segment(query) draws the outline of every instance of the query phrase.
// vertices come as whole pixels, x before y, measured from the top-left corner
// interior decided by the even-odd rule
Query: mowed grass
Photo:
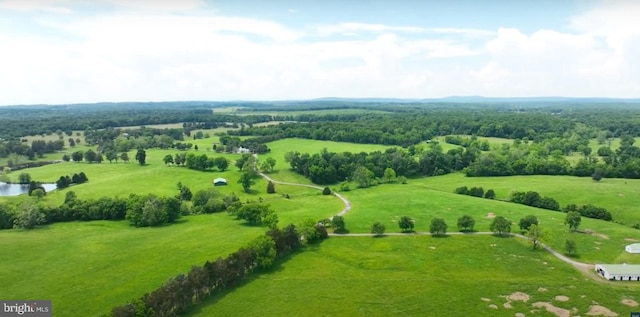
[[[185,217],[180,223],[156,228],[133,228],[125,221],[114,222],[104,221],[61,223],[45,226],[31,231],[15,230],[0,230],[0,245],[2,281],[0,285],[0,299],[52,299],[55,316],[96,316],[109,312],[113,306],[120,305],[153,290],[177,274],[188,272],[192,265],[201,265],[206,261],[226,256],[264,232],[265,228],[244,226],[226,214],[218,214]]]
[[[554,197],[560,204],[561,208],[569,204],[583,205],[588,204],[606,208],[612,215],[614,220],[629,226],[640,222],[640,196],[636,193],[640,192],[640,180],[630,179],[604,179],[599,182],[595,182],[589,177],[557,176],[539,176],[479,177],[466,177],[459,173],[416,180],[411,182],[429,189],[452,192],[457,188],[463,186],[471,187],[480,186],[485,190],[493,189],[496,193],[498,199],[508,199],[513,191],[536,191],[542,196]]]
[[[565,214],[501,201],[478,198],[432,189],[425,185],[426,181],[410,180],[408,184],[385,184],[366,189],[359,189],[341,193],[352,202],[352,209],[345,217],[346,228],[352,233],[368,233],[372,224],[379,221],[385,225],[387,232],[400,232],[397,222],[401,216],[409,216],[415,220],[415,231],[429,232],[431,218],[443,218],[448,226],[448,231],[457,231],[457,219],[464,215],[471,215],[476,223],[474,230],[479,231],[490,231],[490,224],[494,220],[487,215],[503,216],[512,221],[512,232],[519,232],[518,223],[520,219],[528,215],[534,215],[539,218],[540,224],[548,233],[545,239],[551,247],[563,253],[566,239],[572,239],[577,243],[579,256],[578,260],[593,263],[640,263],[640,257],[624,252],[624,246],[630,243],[631,239],[638,239],[638,230],[611,222],[584,218],[579,228],[593,230],[595,234],[573,233],[564,224]]]
[[[546,302],[567,310],[577,309],[570,315],[585,315],[594,301],[624,317],[636,309],[621,304],[622,299],[639,299],[640,284],[634,283],[599,283],[540,249],[533,252],[524,242],[514,238],[501,238],[490,236],[454,236],[446,238],[435,238],[423,236],[389,237],[382,238],[360,237],[332,237],[316,246],[312,246],[275,267],[272,271],[254,277],[236,289],[225,294],[216,296],[192,310],[189,316],[511,316],[519,312],[529,316],[532,310],[539,310],[536,315],[553,316],[542,309],[531,306],[537,302]],[[530,296],[527,302],[506,299],[506,295],[521,292]],[[559,294],[570,299],[566,302],[554,300]]]

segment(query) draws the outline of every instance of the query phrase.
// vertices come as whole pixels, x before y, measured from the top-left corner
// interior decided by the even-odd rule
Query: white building
[[[604,278],[610,280],[633,281],[640,281],[640,265],[622,264],[595,264],[595,271]]]
[[[640,243],[636,243],[628,245],[625,247],[625,251],[629,253],[633,253],[640,254]]]

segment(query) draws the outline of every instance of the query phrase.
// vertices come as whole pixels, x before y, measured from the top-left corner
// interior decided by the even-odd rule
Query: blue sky
[[[276,100],[338,97],[432,98],[467,95],[510,97],[543,96],[597,97],[640,97],[640,0],[537,0],[368,1],[304,0],[293,1],[111,0],[83,1],[59,0],[0,0],[0,105],[46,103],[50,104],[113,101],[223,100]]]

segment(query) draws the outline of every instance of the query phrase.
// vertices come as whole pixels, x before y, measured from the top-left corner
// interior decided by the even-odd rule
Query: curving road
[[[594,278],[593,274],[588,274],[593,271],[594,265],[576,261],[569,258],[545,244],[540,242],[541,247],[562,261],[573,266],[582,272]],[[257,154],[254,154],[255,159],[254,164],[254,170],[263,178],[276,184],[305,187],[322,190],[325,188],[319,186],[306,184],[284,182],[275,180],[258,170],[255,165],[257,161]],[[337,215],[342,216],[351,210],[351,204],[345,197],[333,191],[332,194],[341,200],[345,206]],[[342,234],[330,233],[329,236],[338,237],[352,237],[375,236],[375,234],[367,233],[356,233]],[[495,232],[451,232],[446,235],[493,235]],[[413,233],[385,233],[384,236],[399,236],[422,235],[432,235],[428,232],[415,232]],[[530,240],[526,236],[519,234],[509,233],[509,235],[523,239]]]

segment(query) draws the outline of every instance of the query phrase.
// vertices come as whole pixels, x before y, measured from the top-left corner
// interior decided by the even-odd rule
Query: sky
[[[0,105],[86,103],[98,102],[207,100],[212,101],[247,100],[291,100],[330,97],[361,98],[438,98],[450,96],[524,97],[550,96],[640,98],[640,1],[628,0],[395,0],[297,0],[245,1],[171,0],[0,0]]]

